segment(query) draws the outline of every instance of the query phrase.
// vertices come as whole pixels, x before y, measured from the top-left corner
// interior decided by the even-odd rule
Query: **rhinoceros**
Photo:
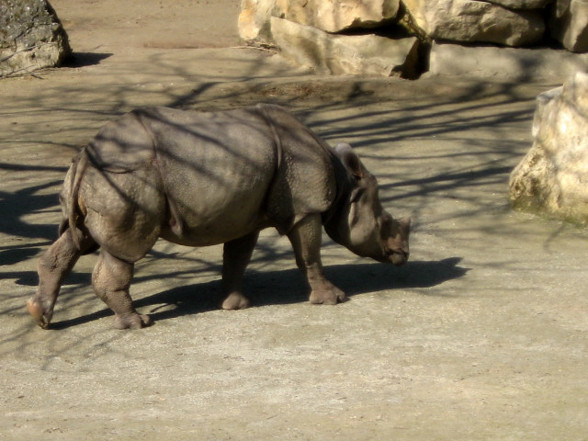
[[[348,144],[339,144],[331,148],[285,109],[275,105],[259,104],[251,107],[219,112],[199,112],[160,107],[137,109],[105,125],[85,148],[74,158],[65,178],[60,197],[63,216],[59,228],[59,237],[41,257],[38,264],[39,285],[35,295],[28,300],[26,308],[40,327],[49,328],[61,284],[80,256],[101,249],[92,276],[94,291],[115,314],[115,328],[140,328],[152,324],[151,317],[136,312],[129,293],[135,263],[147,254],[159,238],[178,244],[198,247],[224,243],[220,307],[233,310],[249,306],[249,299],[242,293],[242,279],[261,230],[272,226],[288,237],[293,247],[297,264],[310,286],[310,303],[333,304],[346,300],[346,295],[324,277],[320,254],[322,225],[332,239],[358,255],[397,265],[405,264],[409,256],[410,219],[395,219],[381,207],[377,183]]]

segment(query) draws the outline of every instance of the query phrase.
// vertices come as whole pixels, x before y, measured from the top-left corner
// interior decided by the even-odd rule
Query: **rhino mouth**
[[[389,249],[391,250],[386,250],[386,257],[385,261],[393,264],[397,266],[404,265],[408,261],[409,255],[408,251],[402,250],[395,250]]]

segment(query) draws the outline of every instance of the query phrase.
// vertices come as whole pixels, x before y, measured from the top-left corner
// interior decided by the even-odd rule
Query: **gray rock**
[[[410,12],[419,27],[433,39],[472,43],[492,43],[510,46],[527,46],[541,41],[545,30],[544,18],[541,12],[535,10],[523,11],[514,11],[488,2],[471,0],[404,0],[404,4]]]
[[[550,20],[549,25],[550,32],[552,36],[562,43],[565,48],[574,52],[588,52],[588,3],[584,0],[556,0]]]
[[[399,76],[405,78],[415,78],[419,73],[419,57],[420,43],[416,37],[396,39],[386,38],[373,35],[338,35],[330,34],[313,27],[303,25],[283,19],[271,17],[271,31],[274,39],[284,57],[293,61],[297,64],[310,67],[320,73],[379,76]]]
[[[67,35],[50,3],[45,0],[3,0],[0,4],[0,76],[9,76],[23,74],[42,68],[57,66],[71,53]]]
[[[510,178],[510,200],[515,208],[539,211],[578,223],[588,225],[588,73],[577,73],[573,79],[561,87],[539,95],[533,124],[534,143],[529,152],[513,171]]]

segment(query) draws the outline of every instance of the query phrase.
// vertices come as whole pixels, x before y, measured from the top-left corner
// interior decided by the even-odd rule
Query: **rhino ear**
[[[345,143],[337,143],[334,149],[336,154],[350,172],[358,179],[362,179],[364,176],[364,171],[363,166],[358,156],[353,152],[352,148],[349,144]]]

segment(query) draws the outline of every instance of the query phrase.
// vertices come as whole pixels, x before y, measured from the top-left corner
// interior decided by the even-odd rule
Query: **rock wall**
[[[279,17],[305,25],[315,27],[323,31],[335,33],[353,29],[360,29],[378,26],[381,22],[395,18],[399,8],[399,0],[281,0],[277,0],[275,12]]]
[[[67,35],[50,3],[45,0],[0,0],[0,77],[17,75],[27,73],[42,68],[57,66],[65,60],[71,53]]]
[[[543,38],[545,27],[542,11],[537,9],[522,9],[524,2],[509,2],[505,0],[504,3],[518,3],[516,8],[511,9],[495,2],[472,0],[403,0],[407,9],[414,18],[418,26],[426,32],[432,39],[468,43],[492,43],[514,47],[527,46],[540,42]]]
[[[526,48],[543,45],[548,41],[559,41],[562,48],[576,52],[588,52],[588,0],[242,0],[238,26],[241,38],[254,44],[276,45],[284,55],[298,63],[333,73],[358,73],[356,67],[331,69],[334,60],[327,60],[327,51],[311,48],[309,35],[316,34],[319,47],[354,47],[353,50],[338,51],[336,56],[344,56],[353,61],[340,60],[338,65],[361,64],[361,60],[374,60],[373,46],[380,44],[390,50],[391,45],[398,45],[394,52],[396,69],[376,69],[375,75],[400,75],[408,78],[416,72],[429,70],[427,63],[431,49],[441,44],[446,55],[449,43],[466,47],[495,45],[499,47]],[[367,43],[365,51],[354,41],[359,33],[368,41],[367,35],[390,40],[389,44],[376,43],[377,38]],[[408,37],[416,38],[418,48],[405,42]],[[286,24],[279,20],[285,20],[294,24]],[[359,69],[359,73],[364,73],[366,69]],[[404,51],[403,59],[398,55]],[[289,34],[283,34],[286,27]]]
[[[542,212],[588,226],[588,74],[579,72],[563,86],[544,93],[538,96],[533,125],[534,142],[529,152],[512,172],[510,179],[510,200],[515,208]]]
[[[300,65],[312,66],[318,73],[378,76],[399,76],[405,78],[414,78],[419,75],[418,66],[420,44],[416,37],[412,37],[393,39],[372,35],[343,35],[331,34],[314,27],[302,25],[288,20],[271,17],[271,27],[274,40],[281,49],[282,55],[293,60]]]
[[[576,52],[588,52],[588,2],[585,0],[556,0],[549,18],[550,31],[554,38],[561,42],[566,49]]]

